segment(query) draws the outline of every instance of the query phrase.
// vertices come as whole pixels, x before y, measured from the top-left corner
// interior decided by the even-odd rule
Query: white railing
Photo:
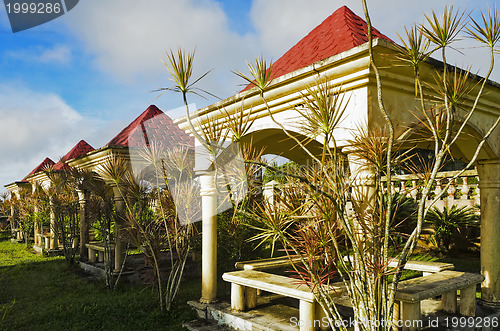
[[[446,192],[442,197],[435,205],[437,208],[450,207],[456,204],[458,207],[467,206],[471,207],[480,204],[480,193],[478,184],[479,180],[478,175],[476,170],[468,170],[455,180],[452,179],[459,171],[438,172],[434,189],[428,200],[430,202],[435,196],[439,195],[447,184],[452,181]],[[415,198],[419,197],[420,192],[419,183],[421,176],[417,175],[399,175],[391,177],[391,185],[393,192],[397,192]]]
[[[449,208],[454,205],[458,207],[466,206],[471,207],[476,206],[480,204],[480,191],[478,186],[479,178],[476,170],[467,170],[449,186],[446,193],[434,205],[441,210],[445,206]],[[413,198],[419,198],[421,189],[419,183],[421,176],[412,174],[410,175],[393,175],[391,181],[391,185],[393,192],[401,193]],[[436,182],[434,186],[434,190],[427,200],[429,204],[433,198],[441,193],[447,183],[460,171],[450,171],[446,172],[438,172]],[[272,203],[276,194],[278,189],[284,185],[274,181],[264,184],[263,195],[266,201]]]

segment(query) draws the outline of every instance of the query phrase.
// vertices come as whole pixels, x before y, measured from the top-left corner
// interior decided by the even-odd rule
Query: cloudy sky
[[[63,16],[43,25],[17,33],[12,33],[4,6],[0,6],[0,192],[4,185],[23,178],[47,156],[56,161],[73,147],[80,139],[84,139],[95,148],[102,147],[124,127],[152,103],[166,112],[183,105],[179,95],[167,93],[156,99],[158,94],[149,92],[157,88],[170,86],[167,71],[161,61],[165,56],[165,51],[180,47],[190,50],[196,47],[195,73],[214,70],[198,85],[224,99],[241,90],[241,82],[231,71],[245,71],[247,61],[261,54],[274,61],[340,6],[346,5],[362,17],[361,0],[86,0],[82,0],[75,8]],[[470,11],[474,15],[495,5],[495,0],[367,0],[374,26],[396,41],[396,32],[414,23],[422,23],[424,15],[432,9],[440,11],[446,3]],[[480,61],[484,52],[470,47],[467,40],[460,45],[462,52],[454,54],[456,63],[462,65],[473,63],[473,71],[485,72],[487,61]],[[190,101],[201,107],[217,101],[213,98],[204,99],[193,97]],[[496,69],[493,79],[500,82],[500,71]]]

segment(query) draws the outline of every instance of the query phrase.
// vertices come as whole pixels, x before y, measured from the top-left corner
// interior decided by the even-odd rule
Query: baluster
[[[418,191],[417,184],[417,180],[412,180],[412,188],[410,192],[410,196],[415,199],[417,198]]]
[[[442,191],[441,184],[441,179],[437,179],[436,182],[436,187],[434,192],[436,197],[440,195]]]
[[[455,182],[455,180],[454,179],[450,179],[451,183],[449,187],[448,188],[447,192],[448,196],[448,199],[453,200],[454,200],[456,191]]]
[[[394,183],[395,182],[391,181],[391,192],[393,192],[394,194],[395,190]]]
[[[462,200],[466,200],[468,199],[469,189],[468,181],[468,177],[463,177],[462,179],[463,181],[460,192],[462,193],[461,198]]]
[[[400,186],[399,184],[400,188],[399,189],[400,194],[404,195],[406,194],[405,181],[403,180],[399,182]]]
[[[479,176],[476,176],[478,184],[476,186],[477,198],[479,202],[480,194],[480,188],[479,183],[480,179]]]

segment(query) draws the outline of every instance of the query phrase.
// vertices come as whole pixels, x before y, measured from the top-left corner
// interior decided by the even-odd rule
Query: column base
[[[477,304],[485,307],[499,309],[500,307],[500,302],[496,302],[484,300],[480,298],[478,299],[477,300]]]
[[[200,298],[199,302],[203,304],[211,304],[216,303],[219,301],[216,299],[208,299]]]

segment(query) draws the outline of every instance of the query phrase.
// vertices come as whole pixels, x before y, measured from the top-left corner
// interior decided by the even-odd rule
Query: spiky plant
[[[479,216],[476,209],[465,206],[458,208],[455,204],[451,208],[445,207],[441,210],[435,207],[430,210],[426,217],[426,224],[432,234],[429,240],[436,246],[441,253],[448,254],[453,251],[456,251],[460,248],[465,247],[467,248],[475,245],[467,235],[467,230],[473,228],[479,228],[480,223]]]

